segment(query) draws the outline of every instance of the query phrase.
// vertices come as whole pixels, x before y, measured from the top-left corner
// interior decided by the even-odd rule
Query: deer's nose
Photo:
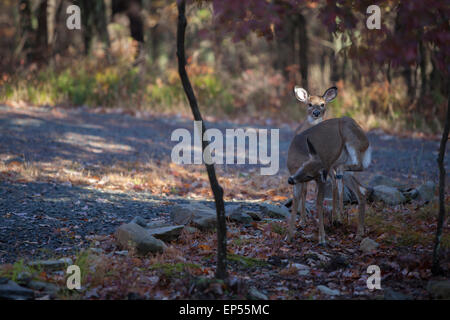
[[[313,113],[314,116],[316,117],[320,116],[320,111],[318,110],[314,110]]]
[[[288,179],[288,183],[292,185],[296,184],[295,183],[294,179],[292,178],[294,177],[289,177]]]

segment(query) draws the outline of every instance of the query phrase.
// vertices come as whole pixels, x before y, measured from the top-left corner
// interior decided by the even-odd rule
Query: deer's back
[[[319,156],[327,167],[337,160],[341,152],[343,144],[340,132],[341,123],[343,118],[326,120],[296,135],[291,142],[288,152],[288,158],[287,163],[288,169],[291,174],[295,173],[301,165],[309,159],[309,151],[308,151],[306,139],[310,141],[315,148]]]

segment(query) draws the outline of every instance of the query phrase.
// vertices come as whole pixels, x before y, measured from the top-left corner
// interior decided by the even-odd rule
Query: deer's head
[[[311,95],[311,97],[306,90],[300,87],[296,86],[294,89],[295,95],[298,100],[306,104],[307,106],[308,121],[312,122],[316,122],[317,120],[322,119],[326,111],[326,105],[331,101],[337,96],[337,87],[332,87],[326,90],[322,96]]]
[[[328,171],[325,167],[322,161],[318,155],[315,148],[312,144],[308,138],[306,140],[308,148],[309,155],[309,159],[298,169],[296,173],[288,178],[288,183],[293,185],[298,183],[302,183],[318,179],[323,182],[326,182]]]

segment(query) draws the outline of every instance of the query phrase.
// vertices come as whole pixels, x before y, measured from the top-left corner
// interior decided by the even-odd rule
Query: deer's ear
[[[307,103],[308,99],[308,94],[306,90],[300,87],[296,86],[295,85],[294,91],[296,98],[300,101],[304,103]]]
[[[307,141],[307,145],[309,153],[312,156],[316,156],[317,154],[317,153],[314,147],[310,141],[308,137],[306,140]]]
[[[337,87],[333,86],[326,90],[322,97],[327,103],[331,101],[336,98],[338,90]]]

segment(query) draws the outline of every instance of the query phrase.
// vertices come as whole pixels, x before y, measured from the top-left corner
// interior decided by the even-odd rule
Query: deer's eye
[[[308,106],[311,107],[312,105],[312,103],[308,103]]]
[[[321,107],[324,107],[324,103],[323,104],[322,102]]]

